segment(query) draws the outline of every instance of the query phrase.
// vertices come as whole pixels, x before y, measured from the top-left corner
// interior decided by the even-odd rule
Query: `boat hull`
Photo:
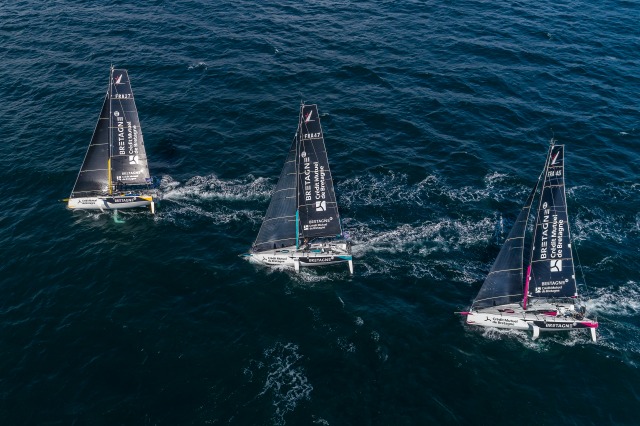
[[[592,338],[595,342],[595,329],[599,327],[597,321],[588,318],[575,311],[574,306],[569,304],[560,304],[541,309],[524,311],[519,305],[506,305],[470,311],[466,313],[466,323],[470,325],[486,327],[521,330],[532,330],[536,339],[541,331],[569,331],[579,329],[585,329],[592,330]]]
[[[104,196],[88,197],[70,198],[68,201],[68,208],[76,210],[113,210],[144,207],[152,205],[155,201],[152,195],[126,195],[124,196]]]
[[[309,267],[322,266],[343,263],[348,263],[351,272],[353,272],[352,256],[350,252],[348,244],[341,244],[345,249],[338,249],[336,245],[331,248],[321,249],[303,250],[290,247],[265,251],[248,253],[246,256],[253,262],[268,266],[278,266],[291,267],[297,270],[301,267]]]

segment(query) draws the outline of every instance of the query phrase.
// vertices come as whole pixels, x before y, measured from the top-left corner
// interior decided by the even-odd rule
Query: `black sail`
[[[110,111],[111,175],[112,189],[116,190],[125,189],[129,186],[144,185],[150,183],[150,178],[139,118],[127,71],[123,69],[112,69],[110,92],[111,113]]]
[[[279,179],[273,194],[263,222],[253,247],[253,250],[257,252],[277,248],[294,246],[296,242],[296,168],[297,136],[292,143]]]
[[[577,290],[570,238],[564,179],[564,145],[553,145],[550,149],[544,173],[544,181],[534,229],[533,247],[531,255],[531,272],[529,284],[529,296],[534,297],[577,297]]]
[[[110,104],[108,92],[105,97],[102,109],[97,123],[89,146],[75,184],[71,193],[71,198],[83,197],[108,193],[109,179],[108,167],[109,151],[109,112]]]
[[[297,159],[298,185],[299,231],[302,238],[327,237],[341,235],[341,228],[336,198],[320,121],[317,105],[302,105],[301,107],[297,137],[299,141]]]
[[[482,308],[520,302],[523,297],[523,268],[524,242],[528,219],[531,207],[538,185],[536,184],[520,212],[492,267],[479,292],[473,303],[473,308]]]

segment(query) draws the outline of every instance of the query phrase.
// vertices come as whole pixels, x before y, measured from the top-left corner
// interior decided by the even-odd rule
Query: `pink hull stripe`
[[[592,328],[598,328],[598,323],[596,322],[581,322],[579,323],[587,327]]]

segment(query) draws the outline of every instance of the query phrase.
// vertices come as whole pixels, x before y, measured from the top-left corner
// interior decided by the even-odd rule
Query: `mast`
[[[113,154],[112,151],[113,144],[112,141],[112,132],[113,131],[109,131],[109,154],[107,166],[108,172],[108,194],[112,195],[113,191],[112,180],[112,170],[111,159]],[[111,130],[112,126],[112,115],[111,111],[112,95],[113,75],[114,67],[111,63],[110,72],[108,93],[109,107],[109,129]]]
[[[295,216],[296,249],[297,251],[300,246],[300,218],[299,205],[298,201],[300,196],[299,190],[300,186],[298,177],[295,181],[296,207]],[[295,146],[296,144],[295,153],[297,159],[300,151],[300,136],[302,129],[302,117],[304,105],[304,102],[301,101],[299,114],[298,125],[295,136]],[[299,170],[298,167],[299,166],[298,161],[295,161],[295,174],[297,178]]]

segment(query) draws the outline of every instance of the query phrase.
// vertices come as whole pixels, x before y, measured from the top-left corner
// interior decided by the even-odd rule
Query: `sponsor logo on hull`
[[[536,325],[542,329],[553,330],[568,330],[576,328],[598,328],[598,323],[590,322],[589,321],[585,322],[576,321],[568,322],[551,322],[537,321],[533,321],[533,324]]]
[[[505,328],[519,329],[524,330],[528,329],[530,324],[538,327],[542,330],[567,330],[585,328],[589,328],[589,325],[579,322],[569,321],[549,321],[527,320],[511,316],[503,315],[485,314],[477,312],[472,312],[467,315],[466,323],[472,325],[476,325],[488,327]]]
[[[143,196],[127,196],[122,197],[95,197],[73,198],[69,200],[68,207],[72,209],[98,209],[103,210],[142,207],[150,205],[151,197]]]
[[[279,265],[290,266],[294,267],[294,259],[298,259],[301,266],[317,266],[345,262],[351,259],[344,259],[338,256],[328,256],[306,257],[290,255],[280,255],[271,253],[267,254],[261,254],[252,254],[252,258],[267,265],[275,266]]]
[[[485,327],[508,328],[515,329],[526,330],[530,327],[527,322],[517,317],[500,315],[477,313],[479,312],[471,312],[467,317],[466,324],[485,326]]]
[[[578,326],[575,322],[551,322],[537,321],[533,321],[533,324],[543,329],[564,329],[583,328],[582,326]]]
[[[308,265],[329,264],[338,263],[342,262],[346,262],[347,260],[334,256],[326,256],[324,257],[300,257],[300,261],[302,265]]]

